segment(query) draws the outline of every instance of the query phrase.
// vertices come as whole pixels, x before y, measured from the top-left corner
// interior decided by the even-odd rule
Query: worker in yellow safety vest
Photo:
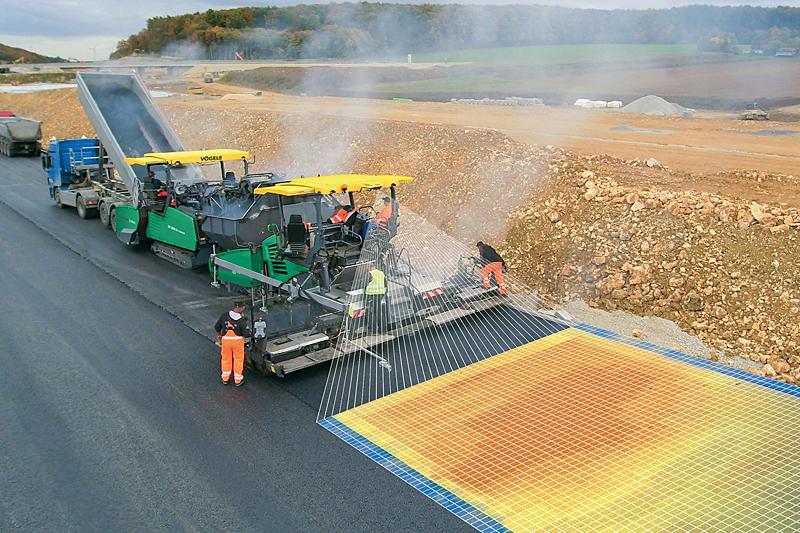
[[[369,322],[369,328],[372,332],[381,331],[384,327],[385,320],[383,310],[384,300],[386,293],[386,285],[384,272],[374,267],[369,272],[369,280],[364,290],[366,301],[367,318]]]

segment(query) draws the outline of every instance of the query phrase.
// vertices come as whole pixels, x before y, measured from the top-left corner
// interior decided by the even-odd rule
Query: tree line
[[[169,55],[190,58],[233,59],[237,53],[248,59],[346,58],[399,56],[408,53],[466,48],[550,44],[652,44],[695,43],[706,50],[735,51],[735,44],[754,44],[768,52],[800,41],[800,8],[738,6],[734,7],[692,6],[655,10],[594,10],[532,5],[494,6],[423,4],[419,5],[388,4],[363,2],[282,7],[247,7],[150,18],[143,30],[119,42],[112,59],[139,53]]]

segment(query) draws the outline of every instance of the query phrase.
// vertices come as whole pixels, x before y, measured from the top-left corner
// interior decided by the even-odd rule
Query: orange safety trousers
[[[481,271],[484,285],[486,289],[491,288],[490,277],[493,273],[499,288],[499,293],[503,295],[508,294],[506,289],[504,275],[503,277],[502,266],[503,266],[501,262],[493,262],[486,265]]]
[[[233,331],[228,331],[225,335],[220,338],[221,350],[221,378],[226,384],[230,378],[232,372],[234,376],[234,382],[237,384],[242,382],[244,378],[244,338],[238,335]]]

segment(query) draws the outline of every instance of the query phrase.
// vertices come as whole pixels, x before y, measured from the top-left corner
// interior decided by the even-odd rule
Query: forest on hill
[[[232,59],[238,54],[247,59],[269,59],[398,57],[408,53],[480,47],[499,47],[544,44],[652,44],[693,43],[705,50],[736,52],[738,44],[752,44],[768,53],[780,47],[800,47],[800,8],[784,7],[769,8],[748,6],[720,7],[697,5],[667,9],[617,10],[580,9],[533,5],[480,6],[476,5],[438,4],[406,5],[362,2],[272,7],[247,7],[150,18],[144,29],[120,42],[112,58],[141,54],[156,54],[187,58]]]
[[[13,63],[18,61],[25,63],[39,63],[60,62],[64,61],[62,58],[45,56],[20,48],[5,45],[0,43],[0,63]]]

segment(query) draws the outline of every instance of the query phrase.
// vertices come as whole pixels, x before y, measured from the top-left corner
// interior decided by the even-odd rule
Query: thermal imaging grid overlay
[[[794,530],[800,523],[800,388],[642,342],[633,341],[581,324],[321,420],[322,425],[477,529],[489,531],[557,529],[640,530],[686,529],[727,530],[735,529]]]

